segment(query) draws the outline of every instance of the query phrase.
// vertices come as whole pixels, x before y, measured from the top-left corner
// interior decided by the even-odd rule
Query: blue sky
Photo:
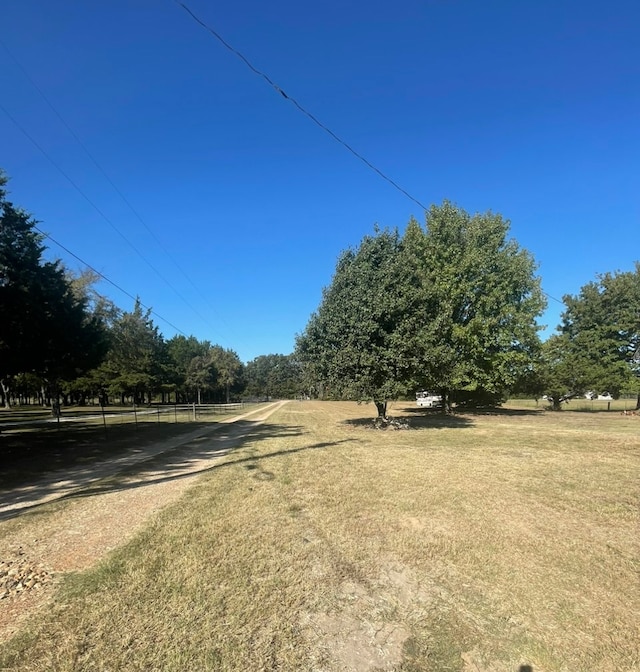
[[[10,198],[30,212],[53,237],[184,332],[235,349],[244,361],[272,352],[289,353],[332,276],[337,255],[379,226],[404,228],[411,215],[424,222],[422,209],[371,171],[251,71],[172,0],[67,0],[4,0],[0,79],[0,166],[10,175]],[[631,270],[640,253],[640,38],[640,4],[634,1],[413,0],[321,3],[187,0],[187,5],[281,88],[414,197],[426,205],[448,199],[471,212],[493,210],[511,221],[511,235],[535,256],[545,292],[559,300],[606,271]],[[541,322],[552,330],[558,323],[562,305],[551,299]],[[128,310],[133,301],[103,281],[98,288]],[[76,270],[80,263],[52,244],[49,251]],[[176,329],[154,317],[166,338]]]

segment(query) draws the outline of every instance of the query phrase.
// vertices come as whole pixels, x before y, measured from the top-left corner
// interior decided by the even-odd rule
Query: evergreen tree
[[[90,312],[86,298],[75,291],[59,261],[49,262],[41,258],[45,249],[42,235],[34,230],[36,223],[28,214],[8,201],[2,187],[7,180],[0,175],[0,377],[5,404],[10,403],[9,387],[13,376],[22,373],[36,374],[44,379],[57,395],[60,380],[74,378],[98,364],[106,350],[105,325],[100,316]]]

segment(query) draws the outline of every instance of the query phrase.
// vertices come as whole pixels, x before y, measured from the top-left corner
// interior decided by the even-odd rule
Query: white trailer
[[[416,393],[416,400],[417,406],[421,407],[430,408],[442,408],[442,397],[431,392],[427,391],[420,391]]]

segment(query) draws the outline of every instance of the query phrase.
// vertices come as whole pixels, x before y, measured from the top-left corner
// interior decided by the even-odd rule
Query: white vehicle
[[[420,391],[416,393],[416,400],[417,406],[421,407],[430,408],[442,408],[442,397],[431,392],[427,391]]]

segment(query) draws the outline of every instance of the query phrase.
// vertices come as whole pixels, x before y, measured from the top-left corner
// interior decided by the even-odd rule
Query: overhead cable
[[[257,68],[239,51],[230,44],[214,29],[200,18],[185,4],[179,0],[174,0],[176,4],[183,8],[192,18],[196,22],[214,37],[227,49],[240,59],[250,70],[263,79],[278,93],[284,98],[292,103],[295,107],[373,171],[421,208],[426,211],[427,207],[384,173],[319,120],[295,99],[289,95],[265,73]]]
[[[5,114],[25,136],[48,160],[74,188],[127,244],[131,247],[145,264],[203,321],[208,322],[188,301],[142,253],[122,232],[111,220],[84,192],[75,182],[44,149],[9,112],[1,103],[0,108]]]
[[[130,298],[139,303],[141,307],[147,310],[151,313],[174,329],[175,331],[188,338],[187,334],[161,315],[151,308],[142,303],[139,298],[134,296],[74,253],[61,243],[55,239],[48,233],[41,230],[38,226],[32,227],[41,234],[50,240],[68,254],[77,260],[108,283]]]
[[[29,74],[25,68],[7,46],[0,37],[0,43],[16,65],[70,134],[102,175],[137,219],[147,231],[165,254],[205,302],[216,312],[215,308],[200,289],[192,280],[187,273],[166,248],[157,235],[114,182],[104,169],[42,90]],[[202,315],[198,315],[214,329],[214,325]]]

